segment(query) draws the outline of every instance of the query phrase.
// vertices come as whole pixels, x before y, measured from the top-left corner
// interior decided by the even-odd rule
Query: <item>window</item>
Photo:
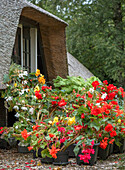
[[[31,27],[32,26],[27,26],[20,24],[17,29],[16,39],[15,40],[15,44],[13,49],[12,60],[14,62],[21,65],[22,67],[26,69],[30,72],[35,72],[37,68],[37,28]]]

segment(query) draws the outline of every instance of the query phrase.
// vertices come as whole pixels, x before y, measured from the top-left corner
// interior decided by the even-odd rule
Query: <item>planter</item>
[[[0,139],[0,149],[10,149],[10,146],[8,142],[4,139]]]
[[[113,144],[110,144],[109,147],[109,157],[113,152]]]
[[[44,149],[39,148],[38,150],[38,154],[36,156],[36,151],[33,151],[33,159],[40,157],[41,159],[42,155],[41,157],[41,151]]]
[[[90,158],[89,163],[85,163],[84,161],[80,160],[80,157],[78,155],[83,153],[80,152],[82,151],[80,150],[76,158],[76,161],[78,165],[82,165],[80,164],[87,165],[91,165],[91,166],[95,164],[97,160],[98,151],[99,145],[101,143],[96,143],[98,144],[94,144],[93,148],[95,152],[96,153],[89,155],[91,156],[91,160]]]
[[[121,147],[117,146],[114,142],[114,146],[113,151],[115,153],[123,153],[125,150],[125,139],[123,139],[119,142],[123,145],[119,146]]]
[[[103,149],[99,147],[98,154],[99,158],[103,160],[106,160],[108,158],[109,152],[109,146],[111,145],[107,145],[106,149]]]
[[[15,147],[17,144],[17,139],[16,141],[15,137],[10,137],[12,138],[8,138],[8,142],[11,147]]]
[[[41,158],[41,162],[44,163],[48,164],[52,164],[54,160],[54,158],[44,157],[46,158]]]
[[[21,153],[31,153],[33,151],[29,151],[27,147],[29,146],[19,146],[18,144],[18,152]]]
[[[54,160],[53,164],[56,165],[66,165],[70,162],[68,162],[69,155],[69,151],[67,150],[59,152],[57,154],[57,159],[54,159]]]
[[[69,151],[69,158],[75,158],[76,157],[74,151],[73,151],[76,145],[77,144],[70,144],[72,145],[68,146],[69,147],[65,150]]]

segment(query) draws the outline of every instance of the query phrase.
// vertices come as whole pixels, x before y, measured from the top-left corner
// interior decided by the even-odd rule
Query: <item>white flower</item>
[[[92,93],[94,92],[94,88],[90,88],[89,90],[91,94]]]
[[[29,74],[27,73],[29,72],[25,71],[24,70],[23,75],[27,76]]]
[[[19,107],[15,105],[13,108],[14,109],[19,110]]]
[[[37,98],[37,97],[32,95],[32,98],[36,100]]]
[[[21,91],[20,93],[19,91],[19,96],[23,95],[25,91],[24,89],[22,90]]]
[[[107,95],[107,93],[105,93],[100,97],[103,99],[105,99]]]
[[[28,93],[29,91],[29,89],[25,89],[25,92]]]
[[[19,116],[20,116],[18,112],[15,114],[15,117],[19,118]]]
[[[21,72],[19,75],[19,78],[23,78],[23,74]]]
[[[29,81],[26,80],[22,81],[23,86],[24,85],[28,83],[27,82]]]
[[[27,109],[27,107],[21,107],[22,110],[26,111]]]
[[[100,103],[96,103],[95,105],[99,107],[101,107]]]
[[[21,104],[25,104],[25,101],[24,100],[20,101],[23,103]]]
[[[30,107],[29,112],[32,116],[33,114],[34,109],[32,108],[31,109]]]
[[[16,128],[14,129],[18,129],[18,125],[14,127]]]
[[[8,101],[12,101],[13,97],[9,96],[6,100],[8,103]]]

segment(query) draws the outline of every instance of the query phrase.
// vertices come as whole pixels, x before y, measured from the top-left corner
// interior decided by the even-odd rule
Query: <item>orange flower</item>
[[[38,78],[39,83],[45,84],[45,80],[43,74],[42,76]]]
[[[50,156],[51,154],[52,156],[52,157],[56,159],[57,158],[56,153],[61,149],[55,149],[57,148],[53,145],[52,144],[52,149],[49,149]]]
[[[33,148],[33,146],[29,146],[28,149],[30,152]]]
[[[26,129],[24,129],[21,133],[21,134],[25,141],[26,139],[27,141],[27,139],[29,135],[30,134],[28,134]]]
[[[40,70],[38,68],[35,75],[38,76],[40,75]]]
[[[113,144],[114,140],[115,139],[113,139],[109,141],[109,144]]]

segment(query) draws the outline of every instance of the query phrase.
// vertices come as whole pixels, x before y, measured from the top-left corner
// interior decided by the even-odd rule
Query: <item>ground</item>
[[[22,153],[18,153],[16,148],[8,150],[2,149],[0,149],[0,170],[50,170],[88,170],[101,170],[105,169],[110,170],[115,170],[119,169],[118,167],[121,163],[121,157],[124,157],[124,161],[125,159],[125,153],[121,154],[112,154],[112,155],[108,157],[108,159],[104,161],[100,160],[98,160],[96,165],[92,166],[84,166],[82,165],[80,166],[76,164],[75,158],[72,158],[68,161],[70,162],[69,165],[65,166],[56,166],[49,164],[41,164],[40,159],[41,158],[33,159],[33,154],[31,153],[24,154]],[[121,167],[121,169],[124,170],[125,170],[125,161]]]

